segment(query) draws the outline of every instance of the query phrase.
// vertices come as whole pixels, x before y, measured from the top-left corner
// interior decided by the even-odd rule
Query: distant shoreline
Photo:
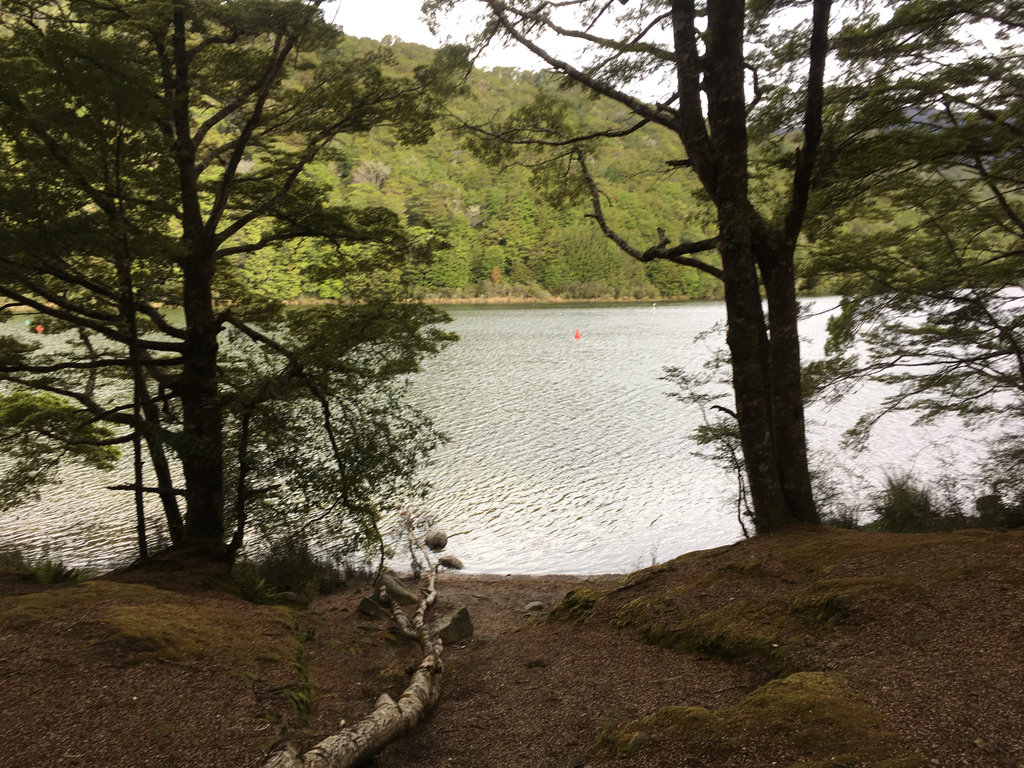
[[[466,306],[499,307],[520,306],[613,305],[617,306],[662,304],[669,305],[691,303],[724,302],[724,298],[694,298],[685,295],[658,299],[648,298],[643,299],[627,298],[617,299],[612,297],[590,298],[567,298],[557,297],[541,298],[505,296],[495,297],[450,298],[444,297],[421,297],[417,299],[425,304],[433,306]],[[324,299],[316,297],[304,297],[292,299],[282,299],[281,304],[290,307],[295,307],[337,303],[336,299]],[[37,315],[44,314],[30,307],[21,305],[8,307],[7,312],[13,316]],[[798,295],[798,299],[813,299],[834,295],[833,294],[804,294]],[[171,308],[164,305],[153,305],[159,308]]]

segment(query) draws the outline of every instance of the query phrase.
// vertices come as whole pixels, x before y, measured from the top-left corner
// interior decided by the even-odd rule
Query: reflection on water
[[[428,472],[435,488],[420,509],[456,534],[450,546],[472,571],[494,573],[593,573],[626,571],[688,551],[730,543],[741,535],[729,502],[735,482],[716,467],[694,456],[688,437],[697,415],[665,394],[672,386],[658,379],[666,365],[696,370],[709,358],[718,337],[698,342],[693,337],[725,319],[721,303],[696,303],[617,306],[460,307],[450,311],[461,340],[432,361],[414,380],[413,397],[450,437]],[[47,492],[45,501],[2,518],[2,541],[24,545],[48,542],[51,553],[72,563],[93,562],[110,553],[112,536],[123,559],[131,555],[134,539],[131,497],[101,490],[122,479],[77,472],[57,492]],[[857,458],[857,469],[873,481],[902,467],[933,469],[953,444],[944,439],[944,449],[928,447],[941,430],[914,430],[902,419],[883,424],[868,456]],[[864,409],[877,404],[881,394],[875,387],[830,410],[812,409],[810,416],[812,445],[831,450]],[[825,318],[819,315],[805,322],[802,333],[810,339],[805,355],[821,353]],[[957,437],[960,452],[975,450],[961,437]],[[818,308],[834,305],[819,299]]]

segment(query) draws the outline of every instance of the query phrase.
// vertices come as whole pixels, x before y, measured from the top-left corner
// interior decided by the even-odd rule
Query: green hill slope
[[[668,263],[639,264],[608,241],[581,206],[556,209],[531,183],[531,170],[521,167],[496,168],[475,157],[452,129],[457,120],[478,123],[503,115],[530,102],[540,88],[554,88],[551,75],[499,68],[473,71],[465,96],[450,105],[454,118],[422,147],[399,144],[392,129],[380,129],[342,144],[329,162],[318,165],[313,173],[331,191],[335,202],[358,206],[379,205],[397,212],[412,230],[426,237],[431,230],[443,237],[449,247],[436,252],[434,262],[385,277],[408,284],[421,296],[436,298],[586,299],[711,298],[720,296],[720,286],[706,275]],[[706,235],[691,215],[695,187],[681,170],[670,174],[664,160],[679,157],[668,132],[627,136],[603,149],[592,168],[605,195],[606,214],[616,227],[642,244],[654,243],[660,226],[672,237]],[[278,299],[337,298],[345,286],[315,275],[318,253],[298,250],[269,252],[247,261],[243,268],[250,284]],[[570,92],[583,122],[608,123],[626,119],[619,107]],[[429,61],[434,51],[423,46],[398,42],[389,46],[395,71],[404,72]],[[347,56],[376,49],[380,44],[366,39],[347,39],[342,48],[322,56]]]

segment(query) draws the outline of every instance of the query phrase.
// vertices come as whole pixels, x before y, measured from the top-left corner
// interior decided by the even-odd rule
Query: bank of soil
[[[1024,532],[891,535],[807,529],[698,553],[625,577],[516,577],[443,575],[440,610],[467,605],[475,627],[473,638],[447,647],[443,699],[424,725],[376,757],[377,768],[644,766],[962,766],[1020,768],[1024,760]],[[369,589],[360,584],[317,598],[309,608],[250,605],[227,593],[218,574],[166,573],[43,588],[0,576],[0,720],[4,725],[3,766],[259,766],[277,738],[290,738],[306,746],[368,713],[380,692],[399,694],[418,655],[383,622],[355,610]]]

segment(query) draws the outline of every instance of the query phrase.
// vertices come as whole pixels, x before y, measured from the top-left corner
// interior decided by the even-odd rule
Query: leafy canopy
[[[254,516],[281,514],[286,507],[312,515],[355,516],[365,538],[372,532],[382,497],[411,481],[411,473],[437,439],[428,422],[403,402],[401,379],[451,338],[432,327],[442,314],[403,303],[404,296],[371,290],[376,275],[426,261],[437,242],[429,233],[410,233],[390,208],[333,201],[318,167],[344,161],[343,138],[386,126],[403,142],[424,142],[441,107],[459,88],[465,52],[446,48],[431,61],[397,73],[391,52],[384,49],[332,56],[342,38],[338,29],[325,22],[318,3],[303,0],[115,0],[113,3],[14,1],[0,8],[0,292],[12,307],[28,308],[45,318],[46,344],[31,345],[10,325],[0,352],[0,376],[15,394],[44,392],[43,398],[56,398],[82,424],[94,424],[111,441],[132,442],[141,552],[145,553],[141,494],[156,491],[174,542],[191,540],[235,554]],[[343,305],[291,311],[246,279],[246,263],[275,249],[307,249],[313,279],[332,280]],[[142,488],[145,460],[156,478],[156,488]],[[275,459],[273,453],[305,457],[305,467]],[[56,399],[38,401],[60,414]]]

